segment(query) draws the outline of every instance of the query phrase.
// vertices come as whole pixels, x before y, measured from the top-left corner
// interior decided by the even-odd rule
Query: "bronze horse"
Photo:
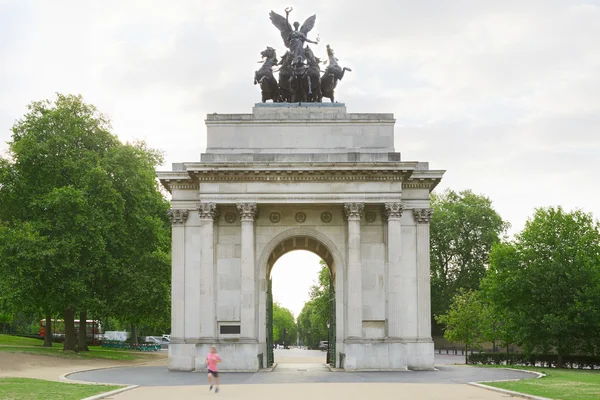
[[[309,98],[312,94],[311,85],[311,81],[310,77],[308,73],[309,67],[305,64],[301,62],[292,65],[291,88],[291,102],[307,102]]]
[[[320,76],[320,68],[319,64],[321,63],[320,59],[316,57],[310,48],[307,45],[305,49],[305,54],[308,67],[307,73],[310,84],[310,89],[307,94],[307,102],[321,102],[322,98]]]
[[[281,97],[277,81],[273,74],[273,66],[277,65],[277,58],[275,49],[268,47],[260,53],[264,60],[263,64],[260,69],[255,72],[254,85],[259,84],[262,92],[262,101],[263,103],[270,99],[274,102],[281,102]]]
[[[279,86],[281,101],[286,102],[291,102],[292,96],[292,92],[291,83],[293,71],[291,65],[293,56],[288,50],[284,55],[278,65],[280,65],[279,74]]]
[[[339,60],[334,56],[334,52],[328,44],[327,46],[328,62],[329,64],[326,69],[324,74],[321,78],[320,84],[322,93],[322,97],[330,98],[331,102],[335,102],[334,91],[337,85],[339,79],[341,81],[344,75],[345,71],[351,71],[351,69],[345,67],[341,68],[337,62]]]

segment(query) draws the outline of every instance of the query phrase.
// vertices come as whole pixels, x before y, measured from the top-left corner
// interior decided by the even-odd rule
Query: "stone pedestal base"
[[[219,365],[219,371],[238,372],[256,372],[259,368],[258,354],[259,354],[259,343],[219,343],[215,345],[211,344],[197,344],[196,370],[201,370],[205,368],[204,364],[206,356],[209,352],[210,346],[215,346],[218,353],[223,361]]]
[[[392,343],[378,342],[368,342],[364,343],[345,343],[345,353],[344,370],[349,371],[403,371],[407,370],[407,351],[405,343],[397,342]]]
[[[408,368],[411,370],[434,370],[434,345],[433,341],[429,341],[425,342],[421,341],[419,342],[409,342],[406,344],[407,348],[407,358]]]
[[[219,365],[219,371],[240,372],[256,372],[259,368],[258,354],[259,346],[257,343],[220,343],[216,344],[169,344],[169,371],[200,371],[205,369],[205,360],[211,346],[215,346],[223,361]]]
[[[171,343],[168,348],[169,358],[169,371],[192,371],[195,369],[196,359],[197,353],[195,344],[177,344]]]
[[[381,342],[345,343],[345,352],[346,356],[344,364],[344,369],[348,371],[394,371],[417,370],[434,370],[434,345],[432,341],[425,342]]]

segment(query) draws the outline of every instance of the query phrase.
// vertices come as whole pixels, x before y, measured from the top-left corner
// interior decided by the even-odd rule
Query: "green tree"
[[[118,239],[114,245],[119,258],[121,268],[110,277],[111,285],[110,297],[112,308],[110,313],[129,323],[132,330],[132,340],[137,343],[138,329],[139,325],[170,326],[170,225],[168,214],[169,204],[160,193],[156,179],[155,168],[163,162],[162,154],[153,149],[149,149],[143,141],[120,146],[110,153],[107,159],[107,166],[115,175],[113,185],[123,199],[123,224],[119,226]]]
[[[166,215],[167,203],[160,195],[155,178],[154,167],[160,159],[160,154],[141,143],[123,144],[111,133],[108,119],[78,96],[57,95],[55,101],[32,102],[27,114],[13,126],[12,140],[9,144],[10,158],[0,161],[0,219],[6,230],[0,243],[0,254],[5,255],[3,280],[10,282],[14,297],[22,306],[41,307],[47,319],[56,311],[62,310],[65,321],[65,350],[76,349],[73,321],[77,310],[84,321],[88,311],[103,315],[116,314],[129,319],[132,324],[156,311],[160,317],[168,312],[168,276],[166,262],[169,252],[169,228]],[[80,326],[79,350],[85,350],[85,323]]]
[[[514,279],[518,278],[515,272],[519,265],[516,248],[509,243],[496,243],[492,248],[490,255],[490,266],[481,284],[482,296],[485,300],[490,310],[490,329],[488,333],[488,340],[493,341],[499,341],[500,346],[505,347],[508,354],[510,345],[518,342],[518,332],[520,323],[514,309],[506,306],[513,301],[514,294],[508,287]]]
[[[48,240],[40,235],[38,231],[29,223],[16,224],[11,228],[7,225],[0,225],[0,286],[2,290],[2,300],[11,304],[14,308],[31,315],[41,315],[52,318],[52,311],[60,306],[57,299],[47,287],[46,281],[52,279],[52,275],[56,272],[54,268],[48,267],[50,261],[54,256],[54,252],[50,249]],[[52,346],[52,338],[50,334],[45,336],[44,346],[48,347]]]
[[[430,231],[431,245],[430,251],[431,267],[431,298],[432,316],[445,314],[449,308],[452,300],[460,289],[477,290],[487,268],[489,253],[494,243],[498,242],[509,226],[492,207],[492,202],[486,197],[467,190],[457,193],[451,190],[447,190],[443,193],[438,195],[432,195],[431,205],[434,211],[431,221]],[[438,334],[441,327],[436,325],[434,319],[433,328]]]
[[[562,355],[577,353],[599,354],[598,333],[600,328],[600,231],[598,222],[589,214],[580,211],[566,212],[560,207],[538,208],[513,242],[496,246],[491,255],[491,267],[481,286],[492,301],[498,308],[506,311],[516,331],[517,340],[527,351],[545,352],[554,351],[559,357],[559,365],[562,365]]]
[[[461,342],[465,345],[465,363],[467,360],[467,353],[469,348],[478,347],[483,343],[489,330],[488,321],[488,314],[484,302],[481,300],[479,292],[470,290],[459,289],[453,300],[447,313],[436,317],[437,321],[445,326],[444,336],[448,341]]]
[[[13,306],[9,303],[8,298],[5,294],[6,294],[6,290],[3,290],[0,285],[0,333],[8,333],[11,325],[14,319],[14,315]]]
[[[297,327],[292,312],[288,309],[283,307],[275,301],[273,304],[273,336],[274,342],[283,343],[287,346],[296,343],[298,337],[297,334]]]
[[[313,304],[309,299],[304,305],[297,319],[298,331],[299,338],[301,343],[306,346],[312,347],[315,341],[314,336],[316,336],[311,330],[310,317],[312,313]],[[318,338],[315,340],[318,342]]]
[[[312,347],[317,347],[320,341],[328,339],[328,331],[327,324],[330,318],[329,293],[329,289],[330,271],[323,260],[320,261],[321,267],[315,284],[311,286],[309,294],[310,299],[304,306],[298,318],[298,326],[301,341],[306,345]]]
[[[118,195],[110,183],[111,178],[103,167],[104,156],[119,143],[110,132],[108,120],[93,107],[84,103],[80,97],[58,95],[54,102],[44,101],[31,103],[27,114],[15,123],[9,149],[13,162],[3,164],[10,171],[1,174],[6,180],[3,185],[2,205],[12,212],[11,216],[2,215],[14,232],[21,230],[24,235],[43,241],[44,257],[37,266],[33,263],[15,265],[11,275],[33,279],[37,278],[36,267],[45,269],[41,284],[37,289],[44,298],[44,313],[48,316],[52,308],[61,305],[65,315],[65,350],[74,350],[76,346],[72,319],[77,308],[85,308],[85,303],[94,296],[93,288],[102,272],[113,264],[107,239],[113,236],[123,211]]]

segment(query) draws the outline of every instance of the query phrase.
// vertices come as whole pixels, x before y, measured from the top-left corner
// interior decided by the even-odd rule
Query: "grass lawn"
[[[39,346],[43,345],[43,340],[38,339],[21,337],[8,335],[4,334],[0,334],[0,345],[8,345],[31,346]]]
[[[43,346],[43,341],[35,339],[18,337],[7,335],[0,335],[0,352],[25,353],[29,354],[44,355],[73,359],[99,359],[122,360],[135,360],[149,358],[151,354],[144,354],[137,351],[127,350],[104,349],[99,346],[88,346],[91,351],[78,353],[72,352],[64,352],[62,349],[63,347],[61,343],[53,343],[53,347],[47,348]]]
[[[569,369],[539,368],[533,367],[507,366],[511,368],[541,372],[548,376],[538,379],[530,379],[508,382],[482,382],[487,385],[495,387],[548,398],[560,400],[596,400],[600,399],[600,371],[596,371]]]
[[[48,381],[36,379],[20,378],[0,378],[0,399],[5,400],[20,400],[43,399],[70,400],[77,400],[94,395],[114,390],[123,387],[121,386],[89,385],[81,384],[74,384]]]

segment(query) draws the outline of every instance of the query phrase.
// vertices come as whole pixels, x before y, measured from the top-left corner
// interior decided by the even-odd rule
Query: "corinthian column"
[[[255,257],[255,240],[254,223],[257,213],[257,203],[240,203],[236,205],[240,215],[241,225],[241,302],[242,306],[241,311],[241,338],[256,340],[257,336],[256,328],[256,292],[255,288],[256,284]]]
[[[348,290],[347,301],[347,338],[362,338],[362,286],[361,263],[361,251],[360,222],[364,207],[364,203],[344,203],[344,211],[348,226],[348,265],[347,286]]]
[[[417,265],[418,311],[417,336],[419,341],[431,341],[431,326],[430,269],[430,222],[433,210],[429,208],[423,209],[414,209],[413,214],[417,227],[416,243],[417,249]]]
[[[214,232],[215,220],[219,215],[219,210],[217,204],[213,203],[199,203],[198,210],[200,222],[201,248],[200,277],[199,283],[200,291],[200,330],[200,338],[206,339],[216,337],[215,293],[214,282],[215,271],[214,246]]]
[[[181,209],[171,209],[168,213],[171,219],[172,225],[172,270],[171,317],[171,334],[173,342],[178,342],[184,337],[185,305],[185,231],[185,223],[188,217],[188,211]]]
[[[387,312],[388,324],[388,330],[387,334],[388,338],[399,338],[403,336],[403,327],[405,326],[407,317],[406,312],[408,307],[416,306],[407,304],[403,298],[404,293],[403,282],[403,266],[401,260],[402,247],[401,226],[401,218],[403,211],[403,204],[399,202],[385,203],[384,215],[387,220],[388,228],[387,253],[388,265],[387,290],[388,308]]]

